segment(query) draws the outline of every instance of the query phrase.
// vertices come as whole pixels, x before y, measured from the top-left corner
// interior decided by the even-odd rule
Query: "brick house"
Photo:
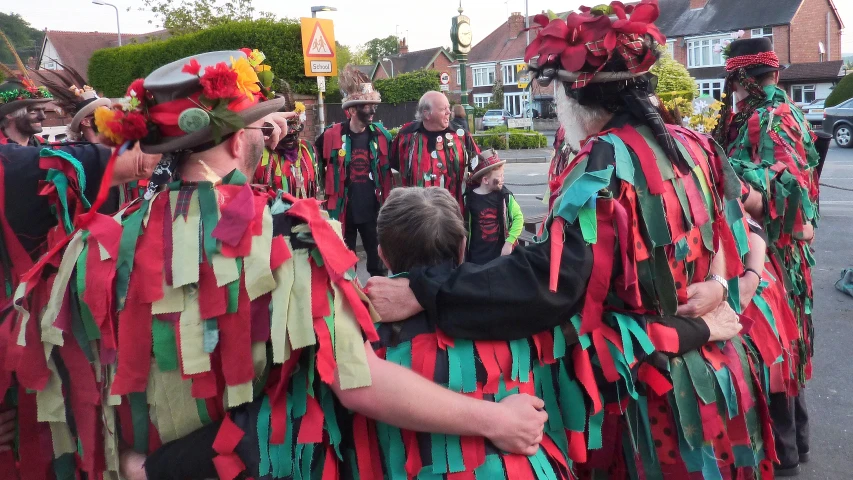
[[[53,70],[62,69],[56,62],[69,66],[87,78],[89,60],[96,50],[118,46],[118,34],[99,32],[78,32],[51,30],[45,30],[42,46],[36,63],[39,69]],[[140,43],[155,39],[163,39],[169,36],[167,30],[162,30],[143,34],[122,34],[122,43],[125,45],[133,43]]]
[[[399,54],[387,56],[388,62],[381,58],[377,61],[370,76],[372,80],[381,79],[425,69],[432,69],[442,72],[450,73],[449,66],[454,60],[452,54],[442,47],[438,47],[410,52],[405,37],[399,43]]]
[[[743,0],[659,0],[661,14],[656,24],[667,37],[667,47],[677,61],[686,66],[691,75],[695,78],[701,94],[718,98],[723,89],[724,61],[718,47],[740,29],[744,31],[744,38],[767,37],[771,39],[781,63],[790,66],[780,74],[780,84],[797,104],[803,104],[826,97],[845,72],[841,55],[841,31],[844,27],[832,0],[749,0],[749,7],[745,9]]]

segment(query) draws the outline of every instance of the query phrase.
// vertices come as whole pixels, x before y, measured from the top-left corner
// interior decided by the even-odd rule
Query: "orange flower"
[[[116,145],[123,144],[124,140],[120,132],[113,131],[110,127],[110,124],[114,124],[116,118],[117,112],[105,106],[101,106],[96,109],[94,113],[95,122],[99,132],[105,136]]]
[[[259,93],[260,92],[260,88],[258,76],[255,70],[246,58],[240,57],[235,60],[232,56],[231,61],[233,71],[237,74],[237,88],[250,99],[254,98],[254,94]]]

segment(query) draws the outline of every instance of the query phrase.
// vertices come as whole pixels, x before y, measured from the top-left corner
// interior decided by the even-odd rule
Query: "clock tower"
[[[460,5],[458,9],[459,15],[453,17],[450,35],[452,43],[453,53],[459,64],[461,84],[460,83],[461,95],[461,103],[466,112],[466,117],[469,122],[469,126],[473,125],[472,113],[473,109],[468,103],[467,76],[467,70],[466,66],[468,53],[471,51],[473,40],[472,30],[469,17],[463,15],[463,9],[460,1]]]

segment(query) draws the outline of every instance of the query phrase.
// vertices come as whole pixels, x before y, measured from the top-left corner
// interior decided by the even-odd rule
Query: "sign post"
[[[337,76],[336,46],[333,21],[328,19],[312,18],[301,18],[301,32],[305,75],[309,77],[317,77],[318,89],[318,101],[320,128],[325,128],[325,119],[323,101],[323,93],[325,89],[325,76]]]
[[[449,88],[450,76],[447,72],[442,72],[440,75],[440,91],[445,92],[449,92]]]

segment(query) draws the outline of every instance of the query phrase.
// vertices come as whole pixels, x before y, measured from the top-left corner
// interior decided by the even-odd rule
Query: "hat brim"
[[[213,130],[209,125],[201,130],[179,137],[168,137],[162,142],[154,144],[149,144],[141,143],[141,148],[144,153],[153,154],[158,154],[189,149],[207,143],[213,139]],[[283,98],[275,98],[260,103],[256,105],[236,113],[248,125],[270,114],[278,111],[287,100]],[[235,132],[240,129],[226,128],[222,130],[223,135]]]
[[[69,131],[76,132],[80,132],[80,122],[88,116],[93,113],[95,109],[101,106],[110,107],[112,103],[109,98],[98,98],[82,107],[74,116],[71,122],[67,128]]]
[[[500,166],[504,165],[506,162],[506,160],[502,160],[492,165],[490,165],[473,174],[472,175],[470,181],[474,182],[476,181],[486,174]]]
[[[351,107],[365,105],[371,105],[369,104],[377,105],[381,103],[381,100],[375,100],[362,99],[358,100],[353,100],[347,101],[342,103],[342,109],[345,110]]]
[[[32,105],[51,102],[54,99],[50,98],[45,98],[41,99],[29,99],[17,100],[0,105],[0,116],[4,116],[17,110],[28,107]]]

